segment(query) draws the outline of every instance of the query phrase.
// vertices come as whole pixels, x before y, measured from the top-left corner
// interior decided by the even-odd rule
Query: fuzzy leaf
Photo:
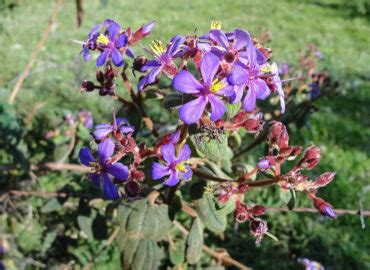
[[[220,233],[224,231],[226,228],[227,223],[226,216],[225,214],[221,214],[217,213],[216,208],[215,202],[212,195],[208,193],[205,193],[203,198],[199,200],[196,201],[197,209],[196,209],[200,218],[205,226],[210,230],[216,233]]]
[[[151,205],[147,199],[142,199],[137,201],[120,205],[119,210],[119,221],[121,225],[124,229],[124,233],[127,238],[138,239],[146,239],[159,240],[163,238],[165,234],[170,228],[172,224],[168,216],[168,205],[163,204],[161,205]]]
[[[226,103],[227,113],[227,118],[230,119],[234,117],[239,111],[241,106],[241,102],[239,102],[234,104],[228,103]]]
[[[280,189],[280,198],[287,206],[289,210],[292,210],[294,207],[296,199],[296,194],[294,189],[284,190],[285,189]]]
[[[183,263],[185,258],[185,241],[183,240],[181,240],[174,243],[174,244],[169,246],[169,257],[171,261],[175,266],[179,265]]]
[[[158,269],[159,267],[160,261],[163,256],[162,250],[158,247],[157,242],[153,240],[141,239],[122,239],[125,243],[122,250],[123,254],[123,269],[131,270],[152,269]]]
[[[186,259],[188,263],[193,264],[194,264],[199,261],[202,255],[202,250],[204,241],[203,234],[203,226],[201,221],[199,217],[198,217],[194,219],[192,226],[190,230],[187,242]]]
[[[208,137],[203,133],[198,133],[190,136],[191,143],[193,144],[196,150],[197,154],[201,157],[205,157],[214,161],[222,163],[225,158],[224,154],[226,150],[227,146],[227,136],[224,134],[220,134],[218,138],[219,139],[211,139]],[[228,158],[230,157],[225,157]]]

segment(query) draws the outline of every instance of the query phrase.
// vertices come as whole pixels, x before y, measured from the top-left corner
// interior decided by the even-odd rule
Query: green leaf
[[[125,239],[125,244],[123,250],[123,269],[131,270],[152,269],[158,269],[161,260],[163,256],[163,251],[159,248],[155,240],[139,239]]]
[[[85,216],[81,215],[77,217],[77,222],[79,226],[79,227],[82,231],[89,239],[93,239],[94,237],[92,226],[93,225],[93,221],[97,213],[95,210],[93,210],[90,216]]]
[[[217,214],[222,215],[227,215],[233,212],[235,212],[234,211],[236,207],[235,202],[236,202],[236,198],[233,196],[224,204],[218,204],[222,207],[220,209],[216,211]]]
[[[203,226],[201,221],[199,217],[198,217],[194,219],[192,226],[190,230],[187,242],[186,259],[188,263],[193,264],[194,264],[199,261],[202,255],[202,250],[204,241],[203,234]]]
[[[57,235],[58,234],[54,231],[52,231],[48,233],[47,232],[46,237],[43,238],[43,241],[41,249],[41,254],[43,254],[44,255],[52,245]]]
[[[180,241],[175,242],[169,246],[169,257],[171,261],[175,266],[179,265],[183,263],[185,258],[185,242],[184,240],[180,240]]]
[[[228,103],[226,103],[227,111],[227,118],[229,119],[234,117],[239,111],[241,106],[241,102],[239,102],[234,104]]]
[[[225,214],[221,214],[217,213],[216,208],[215,202],[212,195],[208,193],[205,193],[203,198],[199,200],[195,201],[197,206],[197,211],[200,218],[205,226],[210,230],[216,233],[220,233],[224,231],[226,228],[227,223],[226,216]]]
[[[198,133],[190,136],[191,143],[193,144],[195,148],[198,155],[203,158],[205,157],[213,161],[219,162],[222,163],[224,159],[224,154],[226,150],[224,150],[228,147],[227,144],[227,136],[224,134],[220,134],[218,139],[211,139],[208,137],[203,133]]]
[[[41,208],[41,212],[44,213],[49,213],[54,211],[58,211],[62,207],[58,199],[56,198],[52,198]]]
[[[182,94],[177,92],[173,92],[167,95],[166,96],[163,101],[163,107],[166,109],[170,109],[179,106],[183,104],[184,99]]]
[[[294,207],[296,199],[296,194],[294,189],[284,190],[286,189],[280,189],[280,198],[287,206],[289,210],[292,210]]]
[[[164,237],[166,233],[170,228],[172,224],[169,218],[168,213],[168,205],[164,204],[158,205],[151,205],[147,199],[141,199],[133,202],[121,204],[119,207],[118,216],[121,226],[124,230],[123,234],[124,233],[127,238],[138,239],[145,239],[160,240]]]
[[[34,251],[40,251],[42,248],[42,243],[43,239],[42,235],[45,228],[35,220],[31,220],[31,222],[26,225],[22,224],[19,225],[16,230],[17,240],[18,245],[25,251],[27,252]]]

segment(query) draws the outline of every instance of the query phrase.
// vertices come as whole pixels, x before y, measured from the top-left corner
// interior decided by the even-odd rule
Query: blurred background
[[[92,26],[112,17],[124,27],[136,28],[155,19],[156,26],[151,35],[142,42],[146,46],[152,39],[160,39],[165,43],[175,34],[206,33],[212,20],[221,21],[224,31],[244,28],[273,50],[273,60],[280,66],[287,64],[291,77],[301,76],[294,87],[303,87],[295,99],[296,103],[312,99],[314,74],[324,74],[329,83],[319,85],[324,96],[316,99],[303,116],[291,122],[289,126],[292,144],[308,146],[314,143],[323,150],[322,160],[312,174],[334,170],[337,174],[332,184],[321,190],[319,195],[337,208],[352,209],[370,209],[369,153],[370,123],[369,111],[370,101],[370,4],[368,0],[282,1],[206,1],[202,0],[184,1],[152,0],[130,1],[96,0],[83,1],[84,14],[81,27],[77,27],[76,1],[63,1],[56,20],[29,73],[26,77],[13,104],[9,105],[7,100],[20,74],[27,64],[49,21],[55,1],[0,0],[0,183],[1,193],[14,189],[39,190],[51,192],[83,181],[81,175],[75,173],[55,172],[39,175],[30,169],[35,164],[63,159],[66,148],[65,136],[51,134],[70,115],[77,115],[80,110],[90,111],[96,123],[110,121],[112,105],[118,107],[114,100],[99,97],[96,93],[80,93],[82,79],[94,79],[94,60],[85,64],[79,54],[82,46],[70,40],[85,40]],[[368,218],[360,219],[359,215],[341,215],[335,220],[324,219],[316,213],[270,213],[267,218],[271,232],[279,238],[278,243],[267,237],[260,245],[255,245],[247,225],[234,228],[231,220],[223,238],[209,235],[206,242],[210,247],[226,248],[232,257],[255,269],[298,269],[297,258],[308,258],[319,262],[327,269],[370,269],[370,224]],[[9,269],[57,268],[63,265],[84,265],[102,244],[102,239],[79,239],[75,213],[60,208],[48,199],[25,197],[12,205],[2,197],[0,228],[4,260]],[[265,189],[251,193],[251,199],[267,205],[283,207],[276,190]],[[112,247],[101,257],[95,269],[114,269],[119,259],[117,251]],[[246,158],[251,162],[260,155],[263,148],[248,152]],[[298,196],[297,205],[303,207],[311,205],[306,199]],[[68,161],[77,163],[76,154],[71,152]],[[137,55],[146,54],[138,45],[134,50]],[[84,143],[85,130],[75,148]],[[119,85],[118,92],[124,92]]]

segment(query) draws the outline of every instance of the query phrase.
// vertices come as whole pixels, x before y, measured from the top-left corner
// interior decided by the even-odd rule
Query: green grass
[[[279,63],[285,62],[294,63],[300,50],[304,50],[307,45],[314,42],[324,54],[324,60],[320,65],[329,69],[333,76],[340,81],[341,95],[319,103],[320,111],[310,118],[310,128],[305,127],[292,136],[294,143],[302,143],[308,146],[312,141],[323,149],[325,154],[317,171],[329,170],[337,172],[336,181],[320,193],[337,207],[346,208],[357,208],[359,198],[363,201],[365,208],[370,209],[369,183],[368,179],[370,165],[369,146],[370,62],[370,22],[366,17],[352,16],[342,9],[335,9],[330,5],[316,4],[312,1],[207,1],[197,0],[180,2],[176,1],[160,0],[125,1],[102,0],[100,1],[85,1],[85,17],[81,29],[75,27],[75,8],[74,1],[64,1],[56,22],[30,74],[26,79],[16,100],[16,107],[21,114],[27,115],[36,103],[41,101],[46,103],[38,113],[52,116],[61,115],[64,110],[90,109],[98,120],[109,120],[110,108],[116,104],[108,99],[102,99],[92,94],[82,94],[78,91],[82,78],[92,78],[93,62],[85,64],[78,55],[81,46],[70,42],[71,39],[84,40],[92,25],[102,22],[106,18],[113,18],[125,26],[136,28],[149,21],[156,20],[157,24],[151,37],[143,41],[144,45],[156,38],[166,41],[176,34],[183,34],[196,32],[200,34],[207,31],[212,20],[222,21],[224,30],[231,30],[237,27],[244,28],[256,35],[266,30],[270,33],[272,40],[268,45],[273,49],[275,61]],[[5,100],[12,88],[17,77],[27,63],[31,53],[39,40],[47,24],[53,5],[53,1],[14,1],[18,3],[13,10],[1,10],[0,25],[0,71],[0,99]],[[342,251],[346,254],[369,250],[369,229],[361,231],[358,217],[347,217],[342,221],[336,221],[332,229],[329,221],[322,225],[339,237],[355,245]],[[321,230],[317,237],[306,241],[304,247],[311,251],[301,251],[302,254],[318,254],[314,249],[324,237]],[[319,257],[335,268],[335,262],[324,256]],[[302,215],[294,215],[291,222],[297,222]],[[247,258],[244,262],[253,266],[253,258]],[[144,53],[138,46],[135,51],[138,55]],[[328,241],[325,246],[337,245],[337,243]],[[314,219],[303,218],[310,224]],[[314,234],[315,227],[308,230]]]

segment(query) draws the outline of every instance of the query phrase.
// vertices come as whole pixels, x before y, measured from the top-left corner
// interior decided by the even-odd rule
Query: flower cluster
[[[96,83],[89,81],[82,82],[82,89],[88,92],[98,89],[100,96],[110,95],[115,96],[116,80],[119,71],[130,94],[131,102],[119,97],[124,106],[129,105],[140,111],[143,121],[152,132],[154,141],[150,147],[143,143],[136,143],[135,135],[140,132],[140,127],[130,125],[126,118],[117,118],[113,112],[113,122],[95,125],[92,135],[97,146],[98,158],[94,159],[90,150],[84,147],[80,151],[80,162],[91,169],[90,178],[95,185],[102,188],[105,198],[114,200],[123,197],[130,199],[141,197],[142,185],[150,189],[158,183],[171,187],[171,192],[191,179],[193,175],[210,180],[222,182],[213,184],[211,189],[220,204],[227,204],[231,198],[235,198],[235,207],[234,216],[237,222],[249,221],[251,233],[259,243],[268,231],[267,222],[259,217],[266,213],[266,207],[259,205],[251,207],[243,202],[247,191],[252,187],[276,184],[284,191],[300,191],[305,193],[322,215],[332,218],[337,217],[332,206],[316,195],[317,189],[330,183],[336,173],[324,173],[313,181],[301,171],[313,169],[320,161],[320,152],[317,147],[311,146],[305,150],[301,159],[287,173],[282,173],[282,165],[287,161],[293,160],[302,152],[302,147],[289,145],[289,137],[286,126],[277,121],[270,121],[270,129],[267,136],[269,148],[267,155],[260,158],[253,170],[244,173],[234,180],[225,179],[199,172],[196,166],[205,164],[207,154],[202,156],[196,151],[192,152],[195,158],[191,158],[191,149],[199,150],[197,144],[188,139],[191,127],[199,130],[202,138],[207,138],[209,143],[223,136],[229,138],[237,134],[241,128],[248,134],[258,135],[265,127],[264,115],[257,107],[257,100],[263,100],[275,92],[279,98],[282,114],[285,110],[285,96],[277,64],[270,61],[271,51],[263,46],[246,31],[239,29],[229,32],[222,31],[220,23],[213,23],[210,30],[204,35],[174,36],[166,46],[158,39],[144,49],[152,59],[141,56],[136,57],[130,47],[148,35],[154,26],[154,22],[144,25],[133,33],[129,27],[125,30],[113,20],[107,19],[103,24],[93,27],[84,43],[82,53],[85,60],[90,60],[92,50],[100,53],[97,59]],[[175,131],[164,134],[159,132],[146,112],[143,100],[148,86],[158,83],[160,76],[170,78],[172,94],[181,96],[182,102],[178,106],[179,123]],[[138,89],[134,91],[124,70],[128,67],[126,56],[133,58],[132,67],[133,74],[142,73],[137,83]],[[265,180],[250,180],[257,174],[268,176]],[[224,116],[229,107],[238,108],[232,115]],[[285,77],[289,67],[283,66],[280,71]],[[148,158],[152,159],[148,173],[148,163],[143,162]],[[170,93],[159,91],[163,97]]]
[[[127,154],[135,152],[136,143],[131,136],[135,129],[130,125],[129,125],[127,120],[123,118],[115,118],[115,114],[113,112],[113,123],[111,124],[106,123],[96,125],[92,133],[95,140],[98,144],[98,158],[96,161],[93,157],[90,150],[86,147],[80,148],[79,157],[82,164],[91,168],[90,178],[97,187],[102,187],[105,198],[110,199],[118,199],[120,196],[119,192],[113,180],[116,180],[120,182],[128,180],[129,176],[134,173],[137,173],[135,167],[128,168],[126,165],[117,161]],[[133,182],[135,179],[132,176]]]
[[[192,100],[180,107],[179,112],[180,119],[187,124],[196,123],[204,113],[210,112],[210,119],[217,122],[226,112],[225,102],[234,104],[242,101],[243,108],[248,112],[252,112],[256,105],[256,99],[266,99],[272,92],[276,92],[280,95],[282,111],[285,111],[284,94],[276,63],[269,64],[268,59],[270,55],[258,44],[252,40],[248,32],[238,29],[231,33],[226,33],[219,29],[211,29],[209,33],[200,37],[190,36],[183,37],[175,36],[165,48],[161,42],[157,41],[146,50],[152,54],[154,58],[141,67],[139,71],[148,73],[139,80],[139,91],[143,90],[148,84],[154,83],[161,72],[173,80],[173,89],[190,96]],[[190,61],[196,65],[196,77],[188,70]],[[181,66],[176,66],[175,59],[181,59]]]

